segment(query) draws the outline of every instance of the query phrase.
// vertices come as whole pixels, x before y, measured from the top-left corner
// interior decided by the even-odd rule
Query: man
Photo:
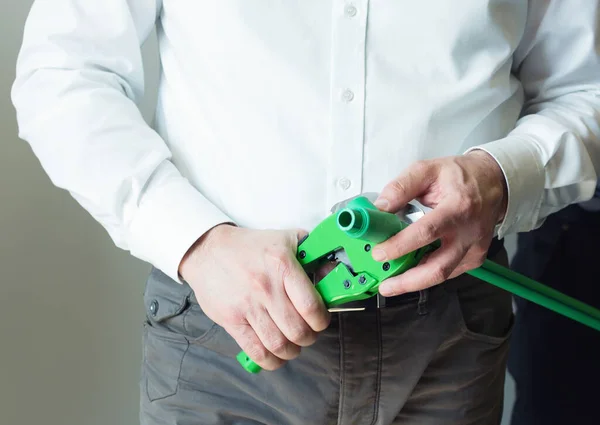
[[[511,419],[511,425],[556,425],[575,422],[581,425],[593,425],[599,423],[600,417],[597,407],[597,391],[592,390],[600,380],[600,333],[579,323],[517,297],[517,312],[507,366],[516,383],[516,398]],[[589,201],[570,206],[550,216],[541,227],[531,232],[519,234],[518,248],[512,263],[514,269],[526,275],[592,306],[600,309],[600,287],[598,283],[598,242],[600,238],[600,181],[594,197]]]
[[[35,2],[28,19],[13,94],[22,138],[28,141],[55,184],[68,190],[107,230],[117,245],[155,266],[144,295],[148,314],[141,385],[141,422],[191,424],[423,424],[496,423],[500,420],[505,363],[512,318],[510,295],[463,274],[489,257],[506,265],[506,255],[498,240],[510,232],[533,230],[550,212],[592,196],[599,158],[600,65],[596,46],[598,2],[588,0],[409,2],[355,0],[222,1],[160,0],[56,0]],[[379,192],[378,208],[393,212],[414,198],[434,209],[416,224],[371,250],[377,261],[396,258],[440,237],[444,245],[421,265],[380,285],[386,308],[330,314],[295,259],[297,241],[327,215],[333,204],[364,192]],[[155,130],[145,125],[135,103],[142,95],[144,80],[139,46],[156,26],[162,63]],[[257,376],[246,373],[234,359],[240,348],[266,370]]]

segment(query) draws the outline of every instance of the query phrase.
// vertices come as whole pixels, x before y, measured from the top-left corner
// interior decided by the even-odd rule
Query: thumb
[[[292,230],[290,235],[292,238],[293,242],[296,247],[298,245],[308,236],[309,232],[303,229],[297,228],[299,229]]]
[[[435,162],[431,161],[420,161],[413,164],[403,173],[385,186],[373,204],[382,211],[393,212],[397,212],[409,202],[423,194],[431,185],[435,181],[437,174],[437,166]]]

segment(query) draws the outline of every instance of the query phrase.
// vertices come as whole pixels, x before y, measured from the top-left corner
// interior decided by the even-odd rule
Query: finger
[[[309,326],[316,332],[321,332],[329,326],[330,320],[330,315],[322,299],[309,279],[307,275],[298,263],[294,262],[290,268],[290,272],[283,277],[284,281],[284,287],[288,297],[295,309]]]
[[[482,243],[474,246],[468,251],[463,260],[451,274],[450,273],[449,279],[455,278],[471,270],[475,269],[479,267],[483,264],[487,257],[487,253],[491,241],[490,237],[490,243]]]
[[[266,370],[276,370],[284,364],[284,361],[273,354],[264,346],[254,330],[248,323],[244,325],[238,325],[225,329],[235,340],[243,351],[257,364],[262,368]]]
[[[374,204],[381,210],[386,211],[396,212],[410,201],[416,198],[429,188],[437,176],[438,172],[438,168],[435,161],[420,161],[413,164],[403,173],[384,187]]]
[[[274,322],[267,310],[260,308],[249,314],[247,318],[248,322],[252,327],[264,347],[275,356],[283,360],[290,360],[298,356],[300,352],[300,347],[288,340]]]
[[[304,240],[309,233],[306,230],[302,229],[297,229],[290,232],[290,236],[292,240],[291,244],[294,248],[294,253],[296,253],[298,245],[300,244],[300,242]]]
[[[413,292],[425,289],[445,281],[456,268],[468,251],[468,248],[461,246],[457,240],[455,243],[450,243],[434,252],[423,262],[419,265],[398,276],[387,279],[380,285],[379,291],[384,296],[394,296],[409,292]]]
[[[314,272],[315,284],[319,283],[322,279],[334,269],[339,263],[338,261],[328,261],[322,265]]]
[[[454,229],[457,220],[455,210],[444,203],[440,203],[440,205],[424,216],[404,229],[385,241],[373,247],[372,256],[376,261],[387,261],[398,258],[417,249],[429,244],[446,235],[450,231]]]
[[[299,346],[308,346],[313,344],[317,338],[317,334],[306,322],[296,310],[285,292],[279,296],[275,297],[272,302],[267,305],[267,309],[273,321],[278,328],[289,341]]]

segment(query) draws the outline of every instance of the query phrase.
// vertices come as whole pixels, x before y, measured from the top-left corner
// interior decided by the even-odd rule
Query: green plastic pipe
[[[600,311],[591,306],[518,273],[497,264],[487,259],[480,267],[472,270],[467,273],[479,279],[533,302],[590,327],[596,330],[600,331]]]

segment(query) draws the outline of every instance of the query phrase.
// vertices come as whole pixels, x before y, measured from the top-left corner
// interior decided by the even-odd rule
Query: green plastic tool
[[[347,260],[341,262],[321,280],[315,286],[327,308],[331,310],[348,303],[377,296],[380,283],[386,279],[403,273],[418,264],[425,254],[439,248],[439,241],[387,262],[376,262],[370,253],[371,247],[385,240],[406,228],[411,223],[405,216],[379,211],[366,196],[360,196],[348,201],[345,206],[324,219],[304,240],[300,241],[297,252],[297,259],[307,273],[312,273],[326,261],[342,257]],[[466,273],[600,331],[600,311],[549,287],[486,259],[482,266]],[[238,361],[249,373],[257,373],[261,371],[260,367],[242,351],[237,356]]]

